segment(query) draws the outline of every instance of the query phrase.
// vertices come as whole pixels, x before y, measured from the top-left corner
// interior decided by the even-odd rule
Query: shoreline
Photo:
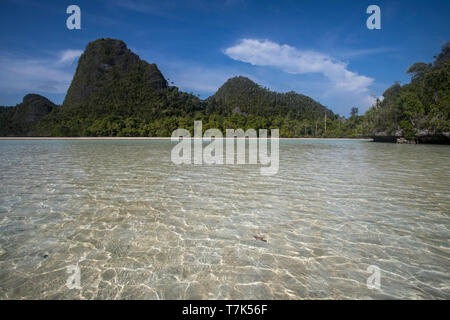
[[[171,137],[0,137],[0,141],[13,140],[74,140],[135,140],[171,140]],[[342,140],[356,141],[354,140],[363,141],[374,141],[370,138],[279,138],[279,140],[337,140],[344,141]],[[243,139],[238,137],[231,138],[224,137],[221,139]],[[200,139],[195,137],[188,137],[185,139]],[[259,139],[257,138],[253,138],[245,137],[245,139]],[[270,140],[270,136],[266,139]],[[205,140],[210,141],[206,137]]]

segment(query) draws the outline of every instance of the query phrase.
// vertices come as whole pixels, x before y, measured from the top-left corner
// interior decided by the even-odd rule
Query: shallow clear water
[[[260,176],[259,165],[239,165],[216,166],[171,164],[170,155],[173,144],[169,141],[0,141],[0,298],[84,299],[219,299],[386,298],[450,298],[450,219],[450,148],[446,146],[381,144],[361,141],[283,140],[280,144],[280,170],[276,176]],[[69,289],[66,285],[69,265],[79,266],[81,274],[81,289]],[[380,289],[367,289],[368,265],[375,265],[381,269]],[[255,240],[252,235],[262,235],[268,242]]]

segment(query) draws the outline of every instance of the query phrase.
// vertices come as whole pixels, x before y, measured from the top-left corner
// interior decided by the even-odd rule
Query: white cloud
[[[59,62],[62,63],[72,64],[83,52],[82,50],[78,50],[69,49],[62,51],[60,54]]]
[[[283,45],[267,40],[243,39],[236,45],[225,50],[225,54],[235,60],[249,63],[258,66],[271,66],[292,74],[320,73],[327,77],[337,88],[346,91],[368,91],[368,86],[373,83],[373,79],[348,70],[346,63],[336,60],[325,54],[313,51],[305,50],[300,50],[288,45]]]
[[[328,105],[340,113],[344,113],[353,106],[359,106],[361,110],[365,110],[372,105],[374,101],[369,88],[374,81],[374,79],[349,70],[348,64],[323,53],[310,50],[301,50],[285,44],[283,45],[268,40],[246,39],[242,39],[236,45],[223,50],[226,55],[235,60],[248,63],[255,66],[262,66],[275,68],[294,75],[309,74],[320,74],[329,80],[324,82],[320,93],[316,91],[316,95],[321,102]]]
[[[66,93],[73,77],[75,65],[72,64],[82,51],[69,49],[61,52],[55,57],[40,58],[40,59],[18,56],[20,55],[6,54],[0,55],[0,91],[8,94],[19,93],[39,92],[46,93]]]
[[[371,55],[377,55],[389,53],[398,52],[399,50],[395,48],[383,47],[379,47],[379,48],[357,49],[343,50],[339,50],[335,51],[335,55],[336,54],[342,58],[346,59],[353,58],[357,58],[366,56]]]

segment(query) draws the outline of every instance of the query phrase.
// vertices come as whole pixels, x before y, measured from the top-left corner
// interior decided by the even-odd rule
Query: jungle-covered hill
[[[0,107],[0,136],[27,136],[35,127],[38,122],[52,112],[57,106],[44,97],[36,94],[29,94],[24,97],[22,102],[14,107]]]
[[[221,129],[230,128],[281,128],[282,136],[319,135],[325,116],[331,121],[337,117],[331,111],[309,97],[292,92],[286,93],[277,93],[261,87],[246,77],[237,77],[230,79],[210,98],[202,100],[192,94],[179,91],[177,87],[170,86],[155,64],[148,63],[129,50],[123,41],[107,38],[94,41],[88,44],[84,52],[79,59],[77,69],[62,106],[56,106],[43,115],[24,125],[20,120],[10,122],[14,110],[22,107],[1,108],[1,123],[10,123],[2,128],[1,135],[7,136],[170,136],[174,129],[181,127],[193,130],[193,120],[203,120],[205,130],[212,127]]]
[[[434,63],[427,63],[419,62],[412,65],[406,72],[411,75],[411,82],[402,86],[398,81],[383,93],[383,100],[378,102],[367,111],[364,117],[364,135],[373,136],[376,140],[385,141],[393,141],[400,137],[410,141],[444,143],[450,143],[450,42],[446,42],[441,51],[436,57]]]
[[[203,101],[193,94],[180,91],[176,86],[170,86],[156,65],[148,63],[129,50],[123,41],[106,38],[90,42],[79,59],[77,69],[62,106],[56,106],[44,97],[37,95],[27,95],[21,104],[14,107],[0,107],[0,136],[169,136],[177,128],[193,129],[193,120],[203,120],[203,129],[216,128],[223,130],[227,128],[279,128],[281,137],[359,137],[370,136],[394,138],[402,135],[410,139],[416,138],[425,131],[428,135],[444,137],[449,127],[449,61],[448,44],[433,64],[416,64],[407,71],[413,75],[411,83],[400,87],[398,83],[384,92],[384,101],[379,101],[363,116],[358,115],[358,108],[352,108],[352,116],[347,119],[335,114],[327,108],[309,97],[294,92],[280,93],[271,91],[242,76],[231,78],[222,85],[215,94]]]

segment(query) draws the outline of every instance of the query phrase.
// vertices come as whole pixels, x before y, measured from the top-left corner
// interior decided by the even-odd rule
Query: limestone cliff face
[[[122,90],[128,90],[133,88],[125,87],[117,84],[124,82],[139,82],[140,88],[149,91],[167,88],[167,82],[155,64],[150,64],[140,59],[139,56],[132,52],[122,40],[108,39],[99,39],[89,43],[84,52],[79,59],[78,66],[70,87],[67,93],[63,106],[68,108],[84,104],[97,95],[102,95],[113,87],[116,94]]]

